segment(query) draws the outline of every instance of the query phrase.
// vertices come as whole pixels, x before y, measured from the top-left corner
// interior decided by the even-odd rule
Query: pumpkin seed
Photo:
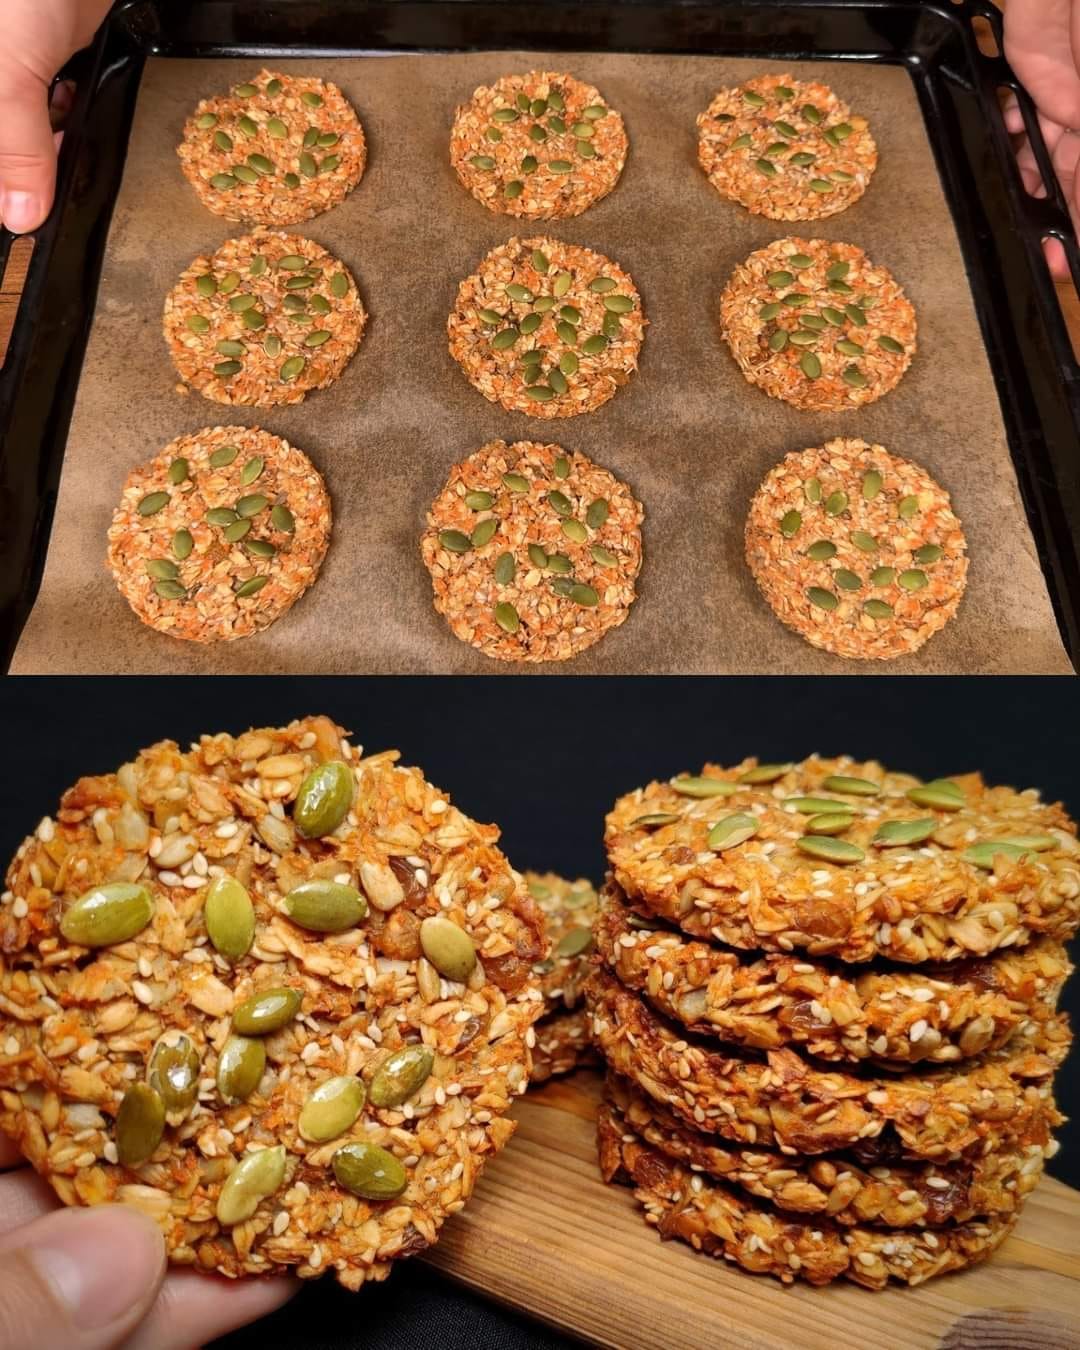
[[[187,598],[187,592],[185,588],[179,581],[168,579],[162,579],[155,582],[154,591],[161,598],[167,600],[179,600]]]
[[[243,355],[246,349],[242,342],[230,340],[225,340],[216,343],[216,349],[219,354],[227,356],[236,356]]]
[[[298,1130],[302,1138],[312,1143],[325,1143],[341,1135],[354,1124],[365,1104],[366,1094],[363,1081],[351,1074],[329,1078],[316,1087],[307,1099],[298,1117]]]
[[[269,577],[261,575],[256,575],[245,580],[235,587],[234,594],[237,598],[250,598],[259,592],[269,582]]]
[[[624,294],[609,294],[604,299],[603,303],[606,311],[616,314],[623,314],[632,311],[634,307],[634,301],[632,297]]]
[[[174,555],[177,559],[184,560],[189,556],[193,548],[193,537],[187,529],[180,529],[174,533],[171,545]]]
[[[871,573],[870,580],[872,585],[882,587],[891,585],[895,577],[895,569],[888,567],[881,567],[876,569]]]
[[[209,180],[210,184],[215,190],[222,191],[228,191],[235,188],[238,179],[229,173],[221,172],[213,175]]]
[[[820,361],[816,355],[812,352],[807,351],[802,356],[799,363],[803,374],[809,379],[816,379],[820,377],[822,370]]]
[[[840,515],[848,509],[849,501],[846,492],[839,490],[832,493],[825,499],[823,508],[827,515],[835,517]]]
[[[956,811],[966,805],[966,797],[962,789],[953,781],[946,779],[937,779],[908,790],[906,794],[907,798],[915,804],[941,810]]]
[[[780,531],[784,538],[790,538],[794,536],[802,526],[802,518],[801,513],[796,510],[788,510],[780,520]]]
[[[828,289],[835,294],[840,295],[850,295],[854,293],[853,288],[844,281],[832,281],[828,283]]]
[[[863,612],[873,619],[887,619],[893,617],[893,610],[891,605],[878,599],[869,599],[863,605]]]
[[[248,308],[242,315],[242,321],[245,328],[256,330],[265,327],[266,319],[264,315],[258,310],[254,308]]]
[[[770,321],[778,316],[782,309],[782,304],[779,301],[766,303],[759,311],[759,317],[764,322]]]
[[[213,368],[213,374],[219,378],[228,378],[240,372],[242,368],[242,363],[235,359],[226,361],[216,364]]]
[[[913,518],[919,512],[919,502],[917,496],[911,495],[903,498],[900,502],[898,508],[898,513],[901,519],[907,521]]]
[[[233,140],[224,130],[216,130],[212,139],[215,147],[225,152],[231,152],[233,148]]]
[[[838,812],[836,813],[825,813],[812,816],[807,823],[807,830],[813,835],[836,835],[845,831],[852,825],[854,818],[850,812]]]
[[[284,533],[291,534],[295,532],[295,519],[286,505],[278,503],[271,510],[271,521],[274,527]]]
[[[593,942],[593,934],[590,927],[579,926],[569,929],[562,937],[554,949],[555,956],[562,958],[571,958],[581,955],[591,949]]]
[[[420,926],[420,941],[424,954],[437,971],[447,979],[459,983],[465,982],[477,963],[474,943],[465,931],[443,915],[425,917]]]
[[[827,326],[826,320],[821,316],[814,314],[808,314],[801,316],[800,321],[804,328],[813,329],[816,333],[824,330]]]
[[[478,523],[472,533],[470,540],[472,547],[476,549],[484,547],[494,536],[498,528],[498,520],[492,516]]]
[[[546,141],[547,137],[547,131],[542,125],[536,124],[529,129],[529,137],[533,142],[538,143]]]
[[[561,522],[561,531],[568,538],[574,542],[581,543],[587,542],[588,532],[582,523],[574,519],[566,519]]]
[[[240,960],[251,947],[255,930],[255,911],[247,889],[232,876],[218,876],[208,887],[204,904],[204,920],[210,940],[216,951],[230,961]]]
[[[511,635],[517,633],[520,623],[518,613],[513,605],[506,601],[498,603],[494,608],[493,616],[497,624],[502,630]]]
[[[718,796],[730,796],[738,790],[736,784],[724,779],[708,776],[681,776],[671,781],[672,788],[681,795],[702,799]]]
[[[800,347],[805,347],[813,345],[818,339],[817,333],[811,330],[804,329],[800,329],[789,333],[789,342],[793,345]]]
[[[811,503],[817,503],[821,501],[822,491],[820,480],[815,477],[805,481],[803,487],[806,500]]]
[[[524,492],[528,492],[530,487],[529,480],[522,475],[512,472],[508,472],[503,475],[502,481],[509,490],[520,493]]]
[[[504,196],[508,199],[512,200],[520,197],[524,189],[524,183],[519,180],[512,180],[506,184],[504,191]]]
[[[844,307],[844,313],[849,320],[858,327],[864,327],[867,322],[865,314],[861,308],[853,304],[849,304]]]
[[[846,590],[857,590],[861,588],[862,582],[858,575],[847,569],[840,569],[836,570],[833,574],[833,579],[837,586]]]
[[[590,356],[598,355],[604,350],[608,342],[608,338],[600,334],[595,334],[585,339],[581,345],[581,350],[583,354]]]
[[[796,848],[812,857],[844,865],[862,861],[866,856],[864,850],[849,841],[843,840],[826,835],[807,835],[796,840]]]
[[[252,153],[247,158],[247,164],[261,176],[272,176],[274,172],[274,167],[271,161],[266,157],[257,153]]]
[[[258,91],[256,85],[249,83],[243,83],[235,87],[234,92],[238,97],[248,98],[254,96]]]
[[[210,327],[209,321],[199,314],[190,314],[185,321],[189,330],[198,333],[204,333],[208,331]]]
[[[592,544],[590,550],[593,560],[602,566],[609,567],[618,565],[618,559],[613,553],[597,544]]]
[[[795,279],[793,273],[785,270],[776,270],[766,275],[766,281],[769,286],[774,289],[783,288],[791,285]]]
[[[753,106],[764,106],[766,102],[765,98],[755,91],[744,89],[743,94],[745,101]]]
[[[534,566],[541,568],[546,568],[548,563],[548,555],[542,547],[536,544],[529,544],[528,549],[529,557]]]
[[[604,315],[602,323],[602,332],[604,336],[610,339],[618,337],[621,330],[621,319],[619,315],[615,313],[609,312]]]
[[[868,381],[861,371],[855,365],[850,365],[843,370],[842,374],[842,378],[846,384],[852,387],[861,389],[867,387]]]
[[[760,764],[744,772],[738,779],[739,783],[753,785],[769,784],[776,781],[790,771],[794,765],[790,762],[780,763]]]
[[[808,796],[784,798],[782,805],[808,815],[846,813],[850,815],[856,814],[857,808],[853,805],[839,800],[821,797]]]
[[[232,172],[236,179],[248,185],[254,184],[258,182],[259,176],[253,168],[245,164],[238,164],[233,167]]]
[[[131,1085],[125,1092],[116,1116],[115,1137],[118,1161],[125,1166],[135,1167],[146,1161],[155,1151],[163,1137],[165,1121],[165,1107],[160,1094],[147,1084],[138,1082]]]
[[[875,537],[864,531],[860,531],[856,530],[851,533],[850,537],[853,544],[862,551],[868,553],[876,552],[879,547],[878,542]]]
[[[652,828],[666,825],[676,822],[680,818],[678,814],[658,812],[644,814],[631,821],[631,827]]]
[[[512,554],[507,552],[500,555],[496,560],[494,567],[494,577],[497,584],[504,585],[510,584],[514,579],[516,572],[516,565]]]
[[[556,326],[556,332],[562,342],[572,346],[577,343],[577,332],[574,326],[566,321],[559,321]]]
[[[777,328],[769,339],[768,344],[771,351],[776,352],[780,352],[787,346],[788,340],[788,334],[786,330]]]
[[[260,1202],[275,1193],[284,1181],[286,1166],[286,1152],[283,1144],[246,1153],[229,1175],[219,1193],[216,1208],[216,1217],[221,1226],[230,1227],[250,1219],[255,1213]]]
[[[571,162],[566,160],[559,159],[557,160],[549,161],[547,165],[548,169],[553,173],[560,174],[571,172],[573,166]]]
[[[373,1144],[354,1141],[344,1146],[333,1155],[332,1164],[335,1178],[342,1187],[358,1197],[373,1201],[389,1200],[401,1195],[409,1183],[406,1171],[398,1159],[391,1153]]]
[[[937,821],[932,817],[913,820],[895,820],[882,823],[870,842],[879,847],[888,847],[909,845],[923,842],[928,839],[937,827]]]
[[[321,347],[331,336],[330,330],[317,330],[308,334],[304,340],[304,345],[309,348]]]
[[[241,278],[238,272],[230,272],[220,279],[218,283],[218,290],[223,294],[230,294],[237,289],[241,282]]]
[[[284,175],[284,182],[287,188],[294,190],[299,187],[300,183],[299,175],[289,172]]]
[[[67,908],[60,921],[60,930],[66,941],[91,948],[116,945],[127,941],[143,930],[151,920],[154,907],[150,892],[143,886],[132,883],[107,883],[92,888],[84,893]]]
[[[729,150],[736,150],[749,148],[752,143],[752,137],[748,134],[741,134],[728,146]]]
[[[496,110],[492,115],[495,122],[504,123],[509,123],[518,120],[519,114],[515,109],[507,107]]]
[[[261,559],[266,559],[274,557],[277,551],[273,544],[268,541],[260,539],[246,539],[244,546],[248,553]]]
[[[265,86],[265,92],[267,96],[274,97],[280,93],[283,87],[281,81],[276,78],[272,78]]]
[[[760,827],[758,821],[754,816],[741,813],[736,813],[721,819],[712,826],[707,837],[708,848],[715,850],[724,850],[737,846],[757,834]]]
[[[269,136],[276,139],[285,139],[288,135],[288,130],[286,125],[280,118],[272,117],[267,120],[266,125],[266,129]]]
[[[586,511],[586,523],[591,530],[598,530],[605,524],[609,516],[610,507],[607,499],[599,498],[592,501]]]
[[[561,93],[556,90],[550,90],[547,98],[548,106],[557,111],[563,111],[565,108],[565,102]]]
[[[564,395],[568,390],[569,386],[567,380],[560,370],[556,368],[548,372],[548,383],[552,390],[558,395]]]
[[[571,502],[561,491],[556,489],[548,492],[546,498],[551,507],[561,516],[568,516],[572,515],[573,509]]]
[[[774,164],[769,159],[763,158],[758,158],[755,162],[755,167],[763,176],[770,177],[777,176],[778,170]]]
[[[237,514],[232,508],[224,507],[216,507],[207,511],[205,519],[208,524],[219,527],[226,527],[236,522],[239,518]]]
[[[897,577],[897,583],[903,588],[912,592],[920,590],[928,584],[926,573],[918,569],[904,569]]]
[[[823,589],[811,586],[807,591],[807,597],[810,603],[816,607],[828,611],[836,610],[839,602],[835,595]]]
[[[798,270],[803,270],[813,265],[813,260],[810,256],[800,253],[796,253],[788,256],[788,264]],[[790,134],[796,134],[794,128],[790,128]],[[783,126],[787,128],[789,124],[784,123]]]
[[[306,367],[306,359],[301,356],[295,356],[286,360],[280,368],[279,374],[282,382],[288,382],[298,377]]]
[[[302,996],[298,990],[284,986],[267,989],[252,995],[233,1010],[232,1028],[243,1035],[260,1036],[275,1032],[294,1019],[300,1008]]]
[[[836,545],[829,540],[817,540],[806,549],[806,556],[814,561],[825,561],[832,558],[837,552]]]
[[[218,120],[215,114],[207,112],[200,115],[196,120],[196,127],[201,130],[206,130],[215,126]]]
[[[367,899],[351,885],[324,879],[315,879],[294,887],[284,898],[284,908],[290,919],[299,926],[309,931],[324,933],[338,933],[357,926],[367,915]]]
[[[477,154],[472,156],[469,161],[472,166],[480,170],[492,170],[496,167],[496,162],[494,158],[490,156]]]
[[[857,357],[865,355],[865,349],[852,341],[845,339],[841,339],[836,344],[837,350],[841,352],[845,355]]]
[[[996,859],[1002,857],[1009,861],[1017,861],[1031,854],[1032,850],[1007,840],[1000,839],[991,841],[981,841],[965,849],[960,855],[962,859],[986,870],[994,870],[996,866]]]
[[[943,548],[935,544],[926,544],[916,549],[913,554],[914,559],[921,564],[928,565],[940,560],[944,554]]]
[[[417,1044],[402,1047],[385,1057],[372,1077],[369,1090],[369,1097],[372,1104],[379,1108],[388,1108],[400,1105],[418,1092],[430,1075],[434,1064],[434,1053],[426,1046]]]
[[[887,335],[882,335],[877,338],[878,345],[883,349],[894,354],[902,354],[905,350],[904,346],[895,339]]]
[[[798,152],[790,157],[789,163],[794,166],[802,168],[812,166],[815,162],[816,156],[807,152]]]
[[[583,583],[575,583],[569,591],[569,598],[575,603],[583,607],[595,607],[599,602],[599,596],[595,589]]]
[[[569,575],[572,571],[572,565],[568,557],[562,554],[557,553],[546,556],[546,569],[564,575]],[[560,594],[568,595],[570,590],[559,591]]]
[[[327,761],[313,768],[300,783],[293,809],[293,819],[298,831],[303,837],[311,839],[324,837],[338,828],[346,817],[352,805],[355,792],[355,778],[350,766],[340,761]]]
[[[257,1089],[264,1073],[266,1064],[266,1049],[263,1039],[232,1034],[228,1037],[219,1055],[216,1079],[218,1091],[226,1104],[235,1104],[247,1100]]]
[[[168,559],[149,559],[146,564],[146,571],[152,577],[159,580],[174,580],[178,577],[179,573],[176,563]]]
[[[872,796],[879,795],[881,790],[880,784],[862,778],[839,775],[830,775],[823,780],[822,786],[828,791],[835,791],[849,795],[862,796]]]
[[[198,1095],[200,1071],[200,1058],[193,1040],[185,1034],[175,1034],[173,1040],[159,1039],[149,1057],[147,1069],[147,1084],[161,1099],[166,1115],[184,1115],[194,1104]]]
[[[141,516],[147,517],[156,514],[166,506],[170,500],[168,492],[159,491],[145,495],[137,505],[137,513]]]
[[[814,105],[806,104],[801,107],[800,112],[804,119],[810,122],[814,125],[819,125],[823,120],[823,115]]]

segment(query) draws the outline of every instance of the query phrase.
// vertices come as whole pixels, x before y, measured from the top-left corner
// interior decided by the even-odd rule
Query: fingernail
[[[85,1328],[101,1328],[113,1323],[138,1304],[143,1306],[162,1272],[164,1256],[162,1235],[152,1221],[135,1210],[116,1205],[95,1208],[62,1210],[50,1215],[26,1246],[31,1259],[68,1310],[72,1323]]]
[[[7,229],[16,234],[25,233],[37,227],[41,222],[45,213],[42,208],[40,200],[35,194],[23,191],[10,190],[4,193],[0,203],[0,218]]]

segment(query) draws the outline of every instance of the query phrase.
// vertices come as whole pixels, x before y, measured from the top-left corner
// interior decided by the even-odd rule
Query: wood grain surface
[[[594,1115],[600,1082],[598,1074],[585,1070],[528,1094],[517,1106],[518,1131],[504,1153],[487,1168],[469,1205],[446,1225],[441,1240],[423,1259],[469,1286],[595,1344],[626,1350],[866,1350],[869,1346],[897,1350],[1075,1350],[1080,1344],[1080,1192],[1045,1179],[1029,1199],[1015,1233],[987,1264],[916,1287],[873,1292],[845,1282],[822,1288],[782,1284],[697,1253],[679,1241],[662,1242],[646,1223],[629,1189],[601,1183],[596,1158]]]

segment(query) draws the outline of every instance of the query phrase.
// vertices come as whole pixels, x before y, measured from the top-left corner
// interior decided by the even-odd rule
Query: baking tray
[[[525,49],[882,62],[903,65],[911,76],[953,218],[996,386],[1017,480],[1065,645],[1075,665],[1080,648],[1080,377],[1041,248],[1044,236],[1061,238],[1079,284],[1080,261],[1068,218],[1030,107],[1003,60],[980,53],[973,21],[982,17],[1000,39],[998,14],[981,0],[925,5],[916,0],[710,3],[519,3],[463,0],[370,4],[284,0],[270,7],[250,0],[200,0],[184,6],[124,0],[75,72],[80,85],[61,159],[56,209],[39,235],[9,355],[0,379],[0,642],[7,663],[40,584],[67,432],[94,306],[109,222],[119,188],[140,78],[147,56],[248,58]],[[1002,88],[1017,90],[1051,193],[1038,201],[1023,191],[997,105]],[[0,264],[11,240],[0,235]]]

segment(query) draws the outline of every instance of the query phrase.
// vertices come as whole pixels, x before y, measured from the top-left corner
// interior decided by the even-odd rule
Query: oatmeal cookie
[[[925,782],[870,761],[812,756],[800,763],[762,764],[752,757],[731,769],[707,764],[700,774],[652,783],[619,799],[606,819],[606,845],[615,880],[633,903],[674,922],[686,932],[742,948],[824,955],[855,963],[879,956],[905,963],[966,959],[1028,942],[1038,935],[1067,941],[1080,924],[1080,853],[1075,826],[1061,805],[1042,803],[1037,791],[988,786],[977,772]]]
[[[1067,1054],[1071,1039],[1063,1016],[1032,1024],[1000,1050],[944,1068],[893,1076],[823,1071],[787,1048],[768,1052],[764,1059],[714,1050],[702,1039],[689,1039],[601,968],[591,974],[584,988],[596,1046],[609,1066],[694,1128],[757,1146],[790,1148],[801,1154],[835,1153],[886,1132],[897,1137],[906,1156],[943,1162],[981,1156],[988,1138],[993,1149],[1033,1128],[1033,1119],[1044,1117],[1051,1103],[1052,1076]]]
[[[340,376],[360,343],[368,317],[350,272],[313,240],[260,227],[248,236],[227,241],[212,256],[195,258],[165,300],[163,330],[172,359],[184,384],[218,403],[262,407],[299,403],[309,391],[326,388]]]
[[[482,1165],[513,1133],[507,1110],[526,1085],[532,1025],[544,1005],[532,967],[545,953],[542,915],[496,845],[498,830],[469,820],[416,770],[398,766],[395,750],[365,756],[329,719],[310,716],[282,728],[201,737],[188,751],[162,741],[113,773],[80,779],[16,852],[0,902],[0,1124],[65,1204],[132,1203],[159,1222],[171,1261],[236,1277],[292,1268],[303,1278],[331,1271],[349,1288],[387,1276],[393,1261],[435,1242],[442,1220],[466,1203]]]
[[[590,1017],[583,1007],[571,1012],[558,1012],[546,1016],[534,1027],[535,1043],[532,1053],[532,1067],[529,1086],[537,1086],[556,1076],[572,1072],[579,1068],[596,1064],[598,1059],[591,1043]]]
[[[799,1279],[820,1286],[842,1277],[871,1289],[884,1289],[891,1279],[913,1287],[932,1277],[971,1266],[987,1258],[1008,1235],[1016,1221],[1016,1214],[989,1216],[978,1221],[942,1228],[893,1229],[861,1226],[839,1227],[820,1217],[800,1223],[762,1203],[745,1198],[725,1184],[693,1172],[643,1143],[609,1104],[603,1104],[598,1119],[598,1146],[603,1179],[631,1184],[649,1222],[663,1239],[676,1237],[711,1256],[725,1258],[751,1273],[772,1275],[787,1284]]]
[[[608,105],[597,89],[562,72],[532,71],[526,74],[503,77],[491,86],[478,86],[469,102],[457,108],[451,136],[450,160],[463,186],[491,212],[531,219],[555,219],[579,215],[614,189],[626,160],[628,143],[622,117]]]
[[[455,466],[429,512],[420,550],[432,580],[435,610],[444,615],[456,637],[498,660],[535,662],[567,659],[586,649],[624,621],[635,598],[635,582],[641,566],[641,524],[644,512],[628,487],[580,453],[566,451],[556,444],[492,441]]]
[[[746,560],[763,596],[781,621],[815,646],[850,659],[890,660],[916,651],[954,616],[965,590],[968,566],[965,536],[946,492],[920,467],[863,440],[837,438],[822,446],[790,454],[767,475],[752,501],[745,529]]]
[[[462,282],[448,323],[449,351],[482,396],[510,410],[542,418],[562,418],[592,412],[608,401],[636,370],[646,322],[635,283],[625,271],[598,252],[545,237],[526,239],[514,238],[490,251],[474,274]]]
[[[183,172],[204,205],[220,217],[286,226],[307,220],[342,202],[361,179],[367,161],[364,131],[353,109],[336,85],[311,77],[288,75],[263,69],[253,80],[236,85],[228,94],[201,100],[186,122],[178,152]]]
[[[168,636],[204,643],[242,638],[265,628],[285,613],[316,580],[329,544],[332,507],[323,479],[306,455],[283,440],[257,428],[213,427],[176,439],[153,459],[130,472],[108,533],[108,563],[120,592],[141,622]]]
[[[739,203],[753,213],[776,220],[803,221],[832,216],[854,204],[863,194],[877,165],[878,153],[866,119],[855,114],[825,83],[796,81],[787,75],[758,76],[739,86],[721,89],[697,120],[699,131],[698,156],[702,169],[721,196]]]
[[[1073,969],[1062,944],[1046,938],[987,957],[920,967],[850,967],[795,955],[745,955],[682,935],[631,909],[616,884],[609,881],[602,891],[596,939],[600,956],[624,986],[645,996],[656,1010],[692,1031],[760,1051],[792,1045],[820,1060],[855,1063],[871,1060],[889,1065],[950,1063],[1000,1047],[1028,1021],[1053,1017],[1062,985]]]
[[[591,882],[582,878],[572,883],[554,873],[524,873],[528,892],[544,913],[551,954],[534,967],[545,1001],[545,1014],[535,1029],[536,1039],[530,1083],[536,1085],[556,1075],[571,1072],[583,1064],[596,1062],[589,1035],[589,1018],[582,1004],[581,986],[588,973],[593,945],[592,926],[596,918],[597,894]]]
[[[808,411],[838,411],[870,404],[897,386],[916,352],[916,320],[914,308],[887,269],[873,263],[857,245],[786,237],[755,251],[736,268],[721,298],[721,331],[745,379],[771,396]]]

